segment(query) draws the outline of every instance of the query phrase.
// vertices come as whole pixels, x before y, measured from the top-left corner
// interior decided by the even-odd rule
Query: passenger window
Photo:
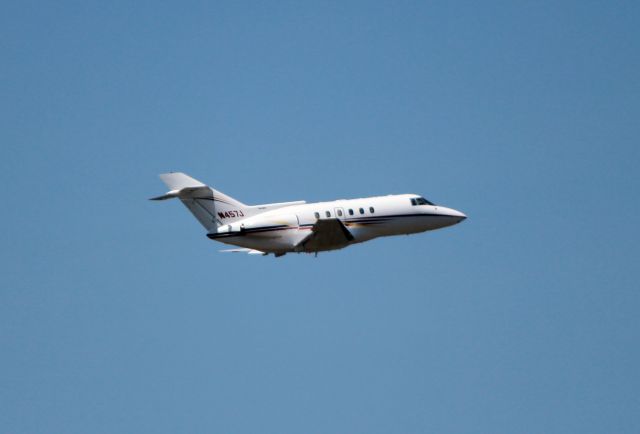
[[[326,211],[326,213],[325,211],[326,217],[331,217],[331,215],[330,211]]]
[[[374,212],[375,212],[373,207],[370,207],[369,210],[372,215]]]
[[[343,211],[339,209],[337,211],[337,215],[340,217],[344,216],[343,215]]]
[[[349,215],[353,215],[354,214],[353,209],[349,209],[349,211],[348,209]]]
[[[320,214],[317,212],[315,212],[314,215],[316,219],[319,219],[320,218]]]
[[[364,209],[362,208],[359,209],[360,214],[364,214]]]

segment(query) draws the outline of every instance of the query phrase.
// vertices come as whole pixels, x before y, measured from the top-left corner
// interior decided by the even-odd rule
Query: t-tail
[[[170,190],[163,195],[150,199],[154,200],[163,200],[177,198],[184,204],[205,228],[210,233],[215,233],[220,226],[226,225],[269,210],[286,206],[306,203],[302,201],[289,202],[252,206],[247,205],[181,172],[173,172],[158,175]]]

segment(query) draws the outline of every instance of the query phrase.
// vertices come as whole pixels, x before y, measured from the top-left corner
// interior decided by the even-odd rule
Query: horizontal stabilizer
[[[212,192],[210,188],[206,186],[199,186],[197,187],[187,187],[177,190],[172,190],[168,192],[163,195],[151,198],[149,200],[165,200],[179,197],[180,198],[195,198],[210,197],[212,196]]]
[[[154,201],[171,199],[174,198],[178,197],[178,192],[174,191],[170,191],[163,195],[155,197],[150,198],[149,200],[154,200]]]

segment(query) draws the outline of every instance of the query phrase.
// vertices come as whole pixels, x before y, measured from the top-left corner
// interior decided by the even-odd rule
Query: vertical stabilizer
[[[211,233],[216,232],[218,227],[244,218],[249,216],[250,207],[223,193],[214,189],[199,181],[181,172],[174,172],[158,175],[170,190],[165,195],[154,198],[151,200],[161,200],[173,198],[179,198],[205,228]]]

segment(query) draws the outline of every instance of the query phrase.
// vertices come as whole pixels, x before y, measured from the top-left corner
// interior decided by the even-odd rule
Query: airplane
[[[180,199],[207,231],[207,238],[239,247],[222,252],[242,252],[255,255],[272,255],[279,257],[289,253],[315,253],[340,249],[379,237],[419,233],[454,225],[466,219],[466,215],[454,209],[436,205],[417,194],[405,194],[311,203],[299,201],[253,205],[247,205],[181,172],[173,172],[158,175],[169,189],[167,193],[149,200]]]

